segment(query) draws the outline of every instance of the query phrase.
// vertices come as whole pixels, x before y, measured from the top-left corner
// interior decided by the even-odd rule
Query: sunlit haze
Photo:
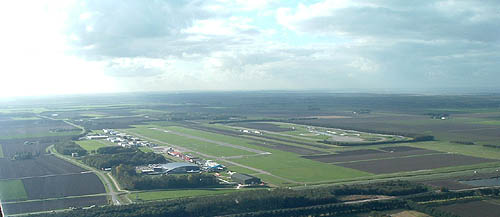
[[[397,90],[408,89],[417,91],[446,89],[466,91],[496,90],[500,79],[500,1],[356,1],[344,0],[288,1],[263,0],[253,1],[235,0],[197,1],[62,1],[4,1],[0,10],[0,24],[2,28],[0,39],[1,74],[0,97],[115,92],[200,90],[341,90],[345,89],[374,90]]]

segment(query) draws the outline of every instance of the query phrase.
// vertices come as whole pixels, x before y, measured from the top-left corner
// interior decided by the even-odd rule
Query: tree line
[[[99,169],[106,168],[110,168],[115,167],[121,164],[137,166],[139,165],[156,164],[166,163],[167,161],[164,156],[152,152],[146,153],[138,149],[130,149],[130,151],[123,151],[123,149],[109,149],[105,147],[97,149],[97,153],[112,153],[110,154],[98,154],[85,156],[82,160],[85,164]]]
[[[412,201],[407,198],[347,204],[339,200],[337,196],[353,194],[362,194],[403,195],[422,194],[428,190],[420,184],[403,181],[391,181],[391,182],[345,186],[321,187],[297,190],[284,188],[272,189],[264,189],[236,192],[224,195],[217,195],[205,197],[175,199],[162,201],[139,203],[123,206],[108,206],[70,212],[66,213],[44,214],[34,215],[38,217],[51,216],[55,217],[64,216],[87,217],[95,216],[126,217],[138,216],[155,217],[183,216],[187,217],[196,216],[214,216],[218,215],[241,216],[316,216],[322,215],[327,216],[361,213],[365,212],[390,210],[400,208],[409,208]],[[130,169],[122,172],[133,173]]]
[[[205,173],[201,174],[200,173],[184,175],[173,175],[151,176],[146,176],[137,174],[134,166],[120,164],[120,165],[112,169],[112,174],[124,188],[131,190],[141,190],[160,189],[183,188],[188,188],[211,187],[220,184],[214,175]]]
[[[83,149],[80,145],[77,144],[73,141],[66,140],[62,140],[54,144],[54,149],[55,147],[56,151],[64,155],[72,155],[72,153],[76,153],[80,156],[84,156],[88,154],[87,150]]]

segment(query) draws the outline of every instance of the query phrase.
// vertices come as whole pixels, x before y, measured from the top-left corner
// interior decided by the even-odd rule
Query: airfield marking
[[[179,150],[187,152],[191,152],[207,158],[212,158],[238,166],[258,172],[267,175],[289,182],[290,183],[301,184],[303,183],[299,182],[272,174],[271,173],[261,169],[255,168],[238,163],[231,161],[228,160],[221,157],[218,157],[206,154],[183,147],[182,147],[165,142],[155,139],[150,138],[136,133],[133,133],[127,130],[122,129],[121,131],[124,131],[138,137],[141,137],[148,140],[157,142],[158,143],[163,144],[174,147]]]
[[[169,133],[183,137],[194,139],[210,143],[212,143],[223,146],[230,147],[238,149],[255,153],[260,154],[269,154],[271,153],[267,152],[242,146],[232,144],[218,141],[213,140],[187,134],[178,132],[171,130],[164,130],[156,128],[148,128],[150,129],[158,131],[161,131],[165,133]]]

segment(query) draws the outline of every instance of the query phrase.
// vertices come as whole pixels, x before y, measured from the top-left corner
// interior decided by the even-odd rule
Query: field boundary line
[[[365,162],[381,160],[398,159],[408,158],[424,156],[439,155],[453,155],[453,153],[447,153],[444,152],[440,153],[432,153],[416,155],[401,156],[384,158],[371,159],[361,160],[349,161],[335,162],[329,163],[327,164],[332,164],[337,165],[335,164],[350,163]]]
[[[122,192],[115,192],[113,187],[117,188],[110,182],[102,172],[96,169],[84,164],[77,161],[64,156],[59,153],[54,149],[53,144],[46,149],[52,153],[57,157],[60,158],[80,167],[91,170],[92,172],[98,176],[105,188],[108,194],[109,193],[112,198],[112,200],[113,204],[118,205],[122,204],[119,199],[118,194]],[[127,191],[123,192],[127,194]]]

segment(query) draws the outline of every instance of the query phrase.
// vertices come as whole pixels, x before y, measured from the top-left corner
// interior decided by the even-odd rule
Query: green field
[[[136,199],[144,201],[161,200],[167,199],[187,197],[202,196],[213,195],[224,194],[233,192],[238,191],[235,189],[186,189],[182,190],[174,190],[156,191],[132,193],[127,196],[132,200],[136,200]]]
[[[0,158],[3,158],[4,156],[2,146],[0,143]]]
[[[319,182],[353,178],[372,175],[372,174],[360,171],[319,162],[303,158],[296,154],[258,146],[250,144],[252,140],[223,135],[180,127],[173,126],[162,127],[162,129],[175,131],[212,140],[224,142],[271,152],[271,155],[254,156],[231,159],[231,161],[266,171],[283,178],[273,177],[273,180],[263,177],[265,181],[278,185],[289,180],[293,182]],[[137,126],[141,128],[130,129],[130,131],[176,145],[180,145],[186,147],[194,149],[193,144],[199,141],[184,137],[166,133],[156,130],[145,128],[148,126]],[[214,153],[213,148],[202,150],[198,148],[197,150],[203,153],[210,154]],[[234,169],[243,171],[246,173],[257,173],[254,171],[239,167]],[[281,180],[278,184],[276,179]]]
[[[81,141],[76,141],[76,143],[89,152],[94,151],[102,147],[110,146],[114,144],[105,140],[83,140]]]
[[[496,120],[489,120],[487,121],[483,121],[475,122],[479,124],[490,125],[500,125],[500,121]]]
[[[141,127],[139,128],[133,128],[128,130],[129,132],[136,133],[143,136],[178,146],[181,146],[196,151],[203,153],[220,157],[225,156],[253,155],[254,153],[230,147],[223,146],[194,139],[188,138],[157,130]]]
[[[302,158],[294,154],[280,151],[273,151],[272,155],[259,156],[235,159],[232,161],[249,166],[265,170],[277,176],[289,179],[298,182],[312,182],[331,181],[341,179],[346,179],[372,175],[368,173],[356,170],[319,162]]]
[[[139,151],[140,149],[141,151],[146,153],[153,152],[153,150],[151,148],[147,147],[139,147]]]
[[[4,201],[15,200],[24,200],[28,198],[27,194],[24,188],[24,186],[21,180],[0,180],[0,199]]]

